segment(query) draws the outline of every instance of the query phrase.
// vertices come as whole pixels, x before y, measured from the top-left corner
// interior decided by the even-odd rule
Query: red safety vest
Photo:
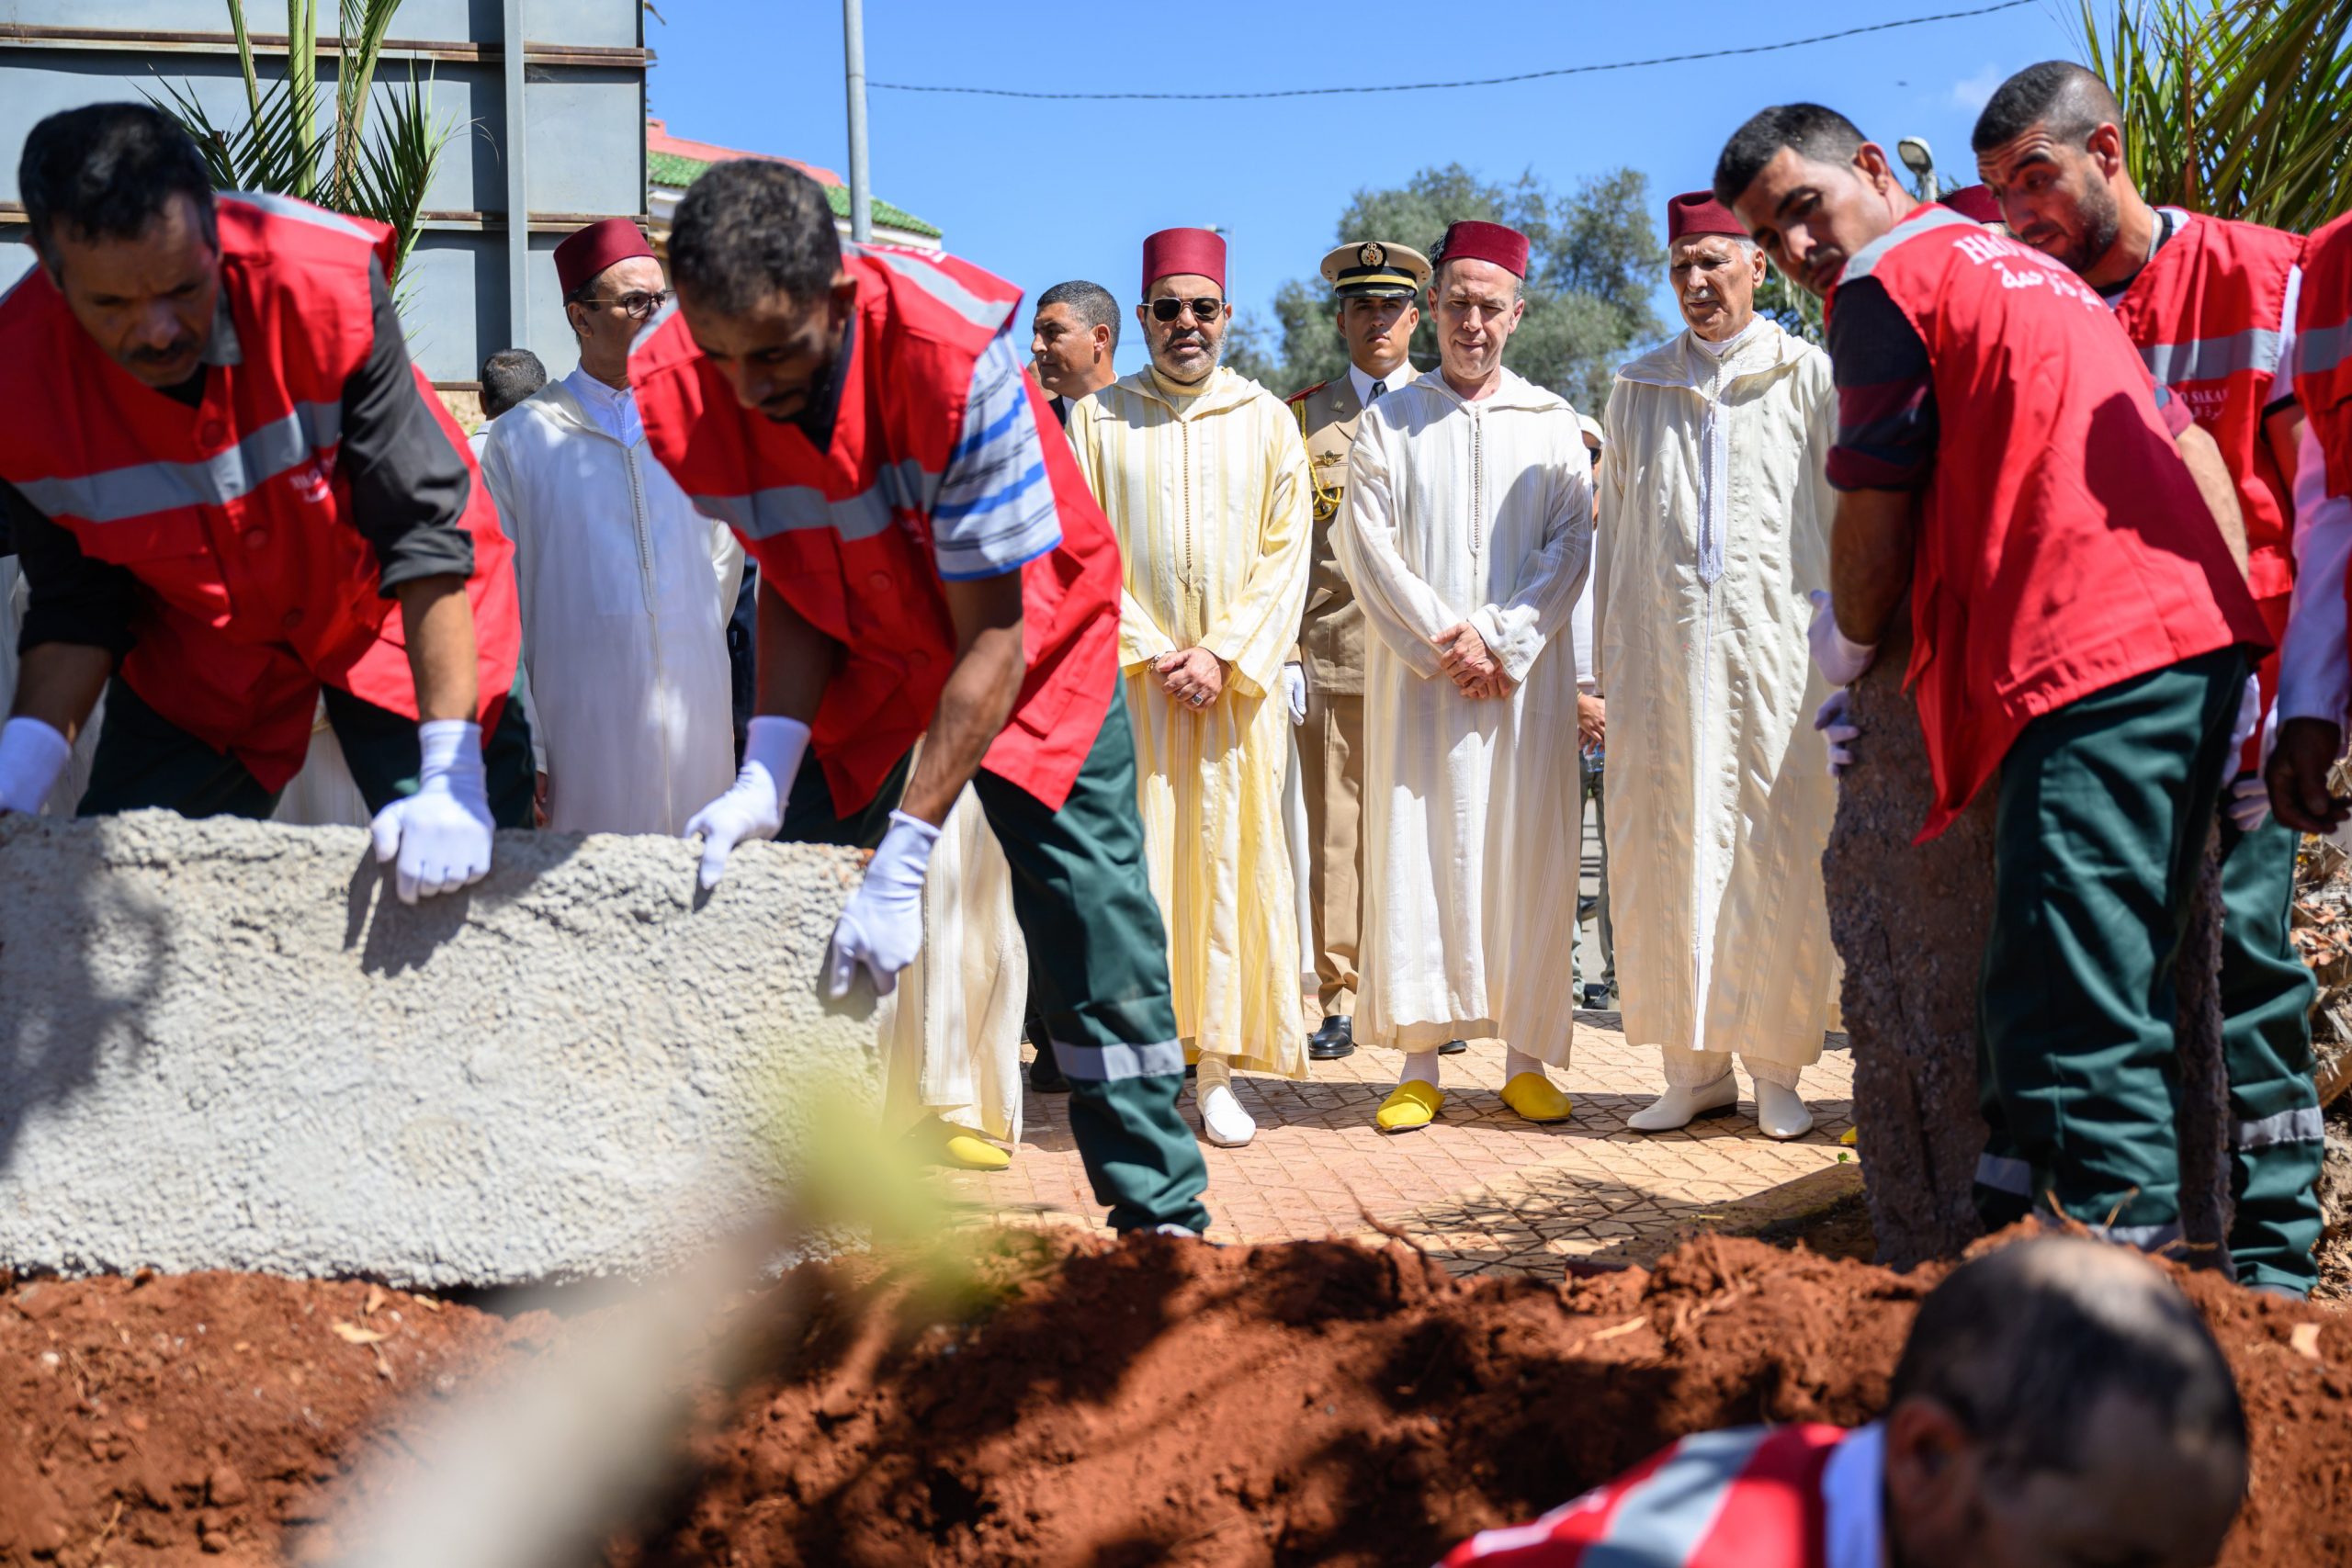
[[[2165,384],[2216,442],[2238,493],[2248,542],[2247,582],[2275,642],[2284,636],[2294,579],[2291,491],[2264,435],[2263,411],[2282,394],[2291,370],[2281,363],[2291,277],[2301,258],[2303,240],[2284,231],[2167,209],[2175,231],[2116,303],[2116,313],[2155,379]],[[2259,667],[2265,710],[2277,696],[2278,660],[2275,651]],[[2248,739],[2245,766],[2259,766],[2259,734]]]
[[[1446,1557],[1443,1568],[1478,1563],[1508,1568],[1575,1568],[1604,1563],[1676,1564],[1685,1568],[1821,1568],[1826,1560],[1822,1477],[1831,1456],[1849,1433],[1834,1426],[1808,1425],[1713,1432],[1684,1438],[1633,1471],[1528,1525],[1481,1531]]]
[[[1919,711],[1937,795],[1919,840],[1939,835],[1993,775],[2018,734],[2031,719],[2141,674],[2238,643],[2267,649],[2272,642],[2229,549],[2155,408],[2146,371],[2099,297],[2057,263],[1939,206],[1927,205],[1849,262],[1840,283],[1876,277],[1926,344],[1940,422],[1939,442],[1916,548],[1912,601],[1916,641],[1907,674]]]
[[[849,247],[842,265],[856,284],[855,326],[831,445],[819,451],[799,428],[742,409],[674,311],[638,340],[630,373],[650,446],[704,513],[731,525],[760,565],[763,581],[844,651],[811,725],[811,744],[840,812],[864,807],[932,721],[957,650],[932,547],[931,511],[961,429],[978,358],[1017,310],[1020,290],[958,259],[889,246]],[[1058,810],[1108,715],[1115,677],[1120,560],[1114,537],[1035,386],[1024,383],[1057,509],[1061,544],[1022,568],[1027,672],[1010,720],[984,758],[986,768]]]
[[[2352,212],[2346,212],[2316,231],[2307,243],[2297,322],[2297,353],[2293,372],[2296,393],[2326,464],[2328,494],[2352,496]]]
[[[143,588],[121,677],[155,712],[218,750],[233,752],[266,789],[281,789],[303,765],[322,682],[413,718],[418,710],[396,602],[381,595],[375,552],[349,517],[349,485],[338,464],[344,388],[375,341],[368,262],[393,260],[390,229],[283,197],[222,194],[217,200],[222,301],[235,343],[215,343],[201,404],[194,409],[130,378],[82,329],[45,272],[36,267],[0,302],[0,355],[12,385],[40,392],[17,400],[0,427],[0,476],[74,537],[86,556],[127,567]],[[461,434],[420,371],[417,389],[465,462],[473,487],[463,519],[476,556],[468,591],[474,615],[483,727],[493,725],[519,660],[520,634],[510,547]]]

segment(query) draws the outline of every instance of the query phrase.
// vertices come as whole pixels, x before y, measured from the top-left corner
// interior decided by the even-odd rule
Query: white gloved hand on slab
[[[825,958],[825,995],[836,1002],[847,996],[861,967],[869,976],[877,997],[893,992],[898,974],[915,960],[922,942],[922,893],[929,860],[942,829],[900,811],[891,812],[890,826],[837,924]]]
[[[1817,711],[1813,722],[1815,728],[1822,732],[1827,744],[1828,771],[1831,777],[1836,780],[1855,762],[1852,742],[1859,738],[1860,730],[1849,718],[1850,700],[1849,692],[1841,686],[1831,694]]]
[[[681,837],[704,840],[698,880],[705,890],[715,886],[722,877],[729,856],[740,842],[774,838],[782,826],[784,806],[807,750],[810,727],[793,718],[763,715],[750,719],[743,761],[734,784],[691,817]]]
[[[397,895],[406,904],[471,885],[486,874],[491,863],[493,822],[488,804],[480,725],[468,720],[434,720],[418,724],[422,761],[417,793],[388,805],[370,823],[378,863],[394,863]]]
[[[72,746],[65,737],[47,721],[22,715],[0,726],[0,810],[37,814],[71,758]]]

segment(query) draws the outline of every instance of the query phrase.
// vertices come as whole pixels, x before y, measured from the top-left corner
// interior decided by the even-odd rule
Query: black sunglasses
[[[1212,297],[1204,297],[1187,300],[1170,297],[1162,297],[1150,301],[1151,313],[1156,321],[1173,322],[1188,309],[1196,321],[1204,322],[1220,317],[1225,308],[1224,300]]]
[[[652,292],[635,291],[609,299],[583,299],[575,302],[594,308],[616,305],[632,318],[642,320],[649,318],[660,310],[672,297],[672,291],[665,289]]]

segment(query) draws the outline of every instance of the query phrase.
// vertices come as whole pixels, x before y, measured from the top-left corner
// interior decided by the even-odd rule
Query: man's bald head
[[[2037,124],[2071,145],[2082,146],[2099,125],[2120,125],[2121,110],[2107,83],[2098,74],[2073,62],[2048,61],[2023,69],[2003,83],[1987,102],[1972,134],[1972,150],[1981,154],[2011,141]]]
[[[1887,1487],[1899,1560],[1914,1568],[1984,1561],[2023,1565],[2070,1561],[2081,1541],[2103,1540],[2119,1560],[2180,1566],[2211,1562],[2245,1494],[2247,1446],[2245,1415],[2227,1360],[2191,1304],[2155,1266],[2131,1251],[2082,1240],[2050,1238],[2012,1245],[1961,1267],[1924,1303],[1894,1375],[1887,1420]]]

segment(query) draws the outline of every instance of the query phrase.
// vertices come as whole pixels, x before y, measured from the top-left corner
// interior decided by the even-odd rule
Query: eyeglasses
[[[673,291],[665,289],[652,292],[635,291],[609,299],[584,299],[576,302],[593,308],[617,306],[632,318],[642,320],[650,318],[672,299]]]
[[[1220,318],[1225,308],[1225,302],[1214,297],[1204,297],[1187,300],[1170,297],[1163,297],[1150,301],[1151,314],[1159,322],[1172,322],[1188,310],[1197,322],[1205,322]]]

